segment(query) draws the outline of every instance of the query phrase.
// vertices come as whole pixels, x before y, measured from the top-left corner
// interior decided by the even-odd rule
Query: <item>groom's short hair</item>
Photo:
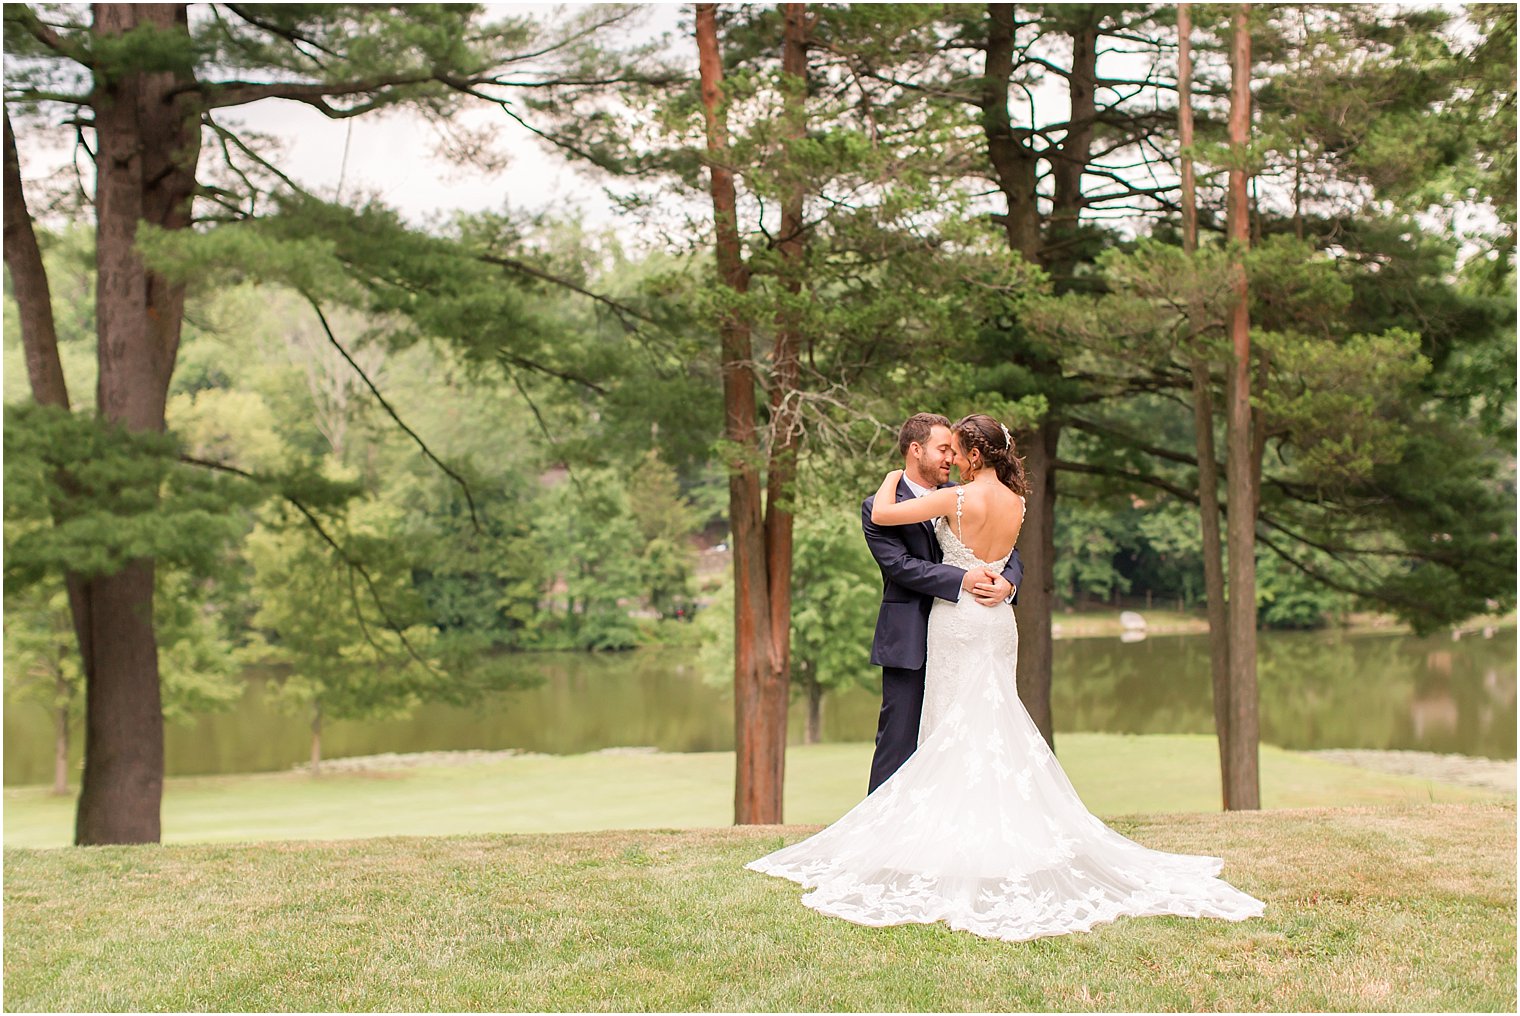
[[[916,442],[922,445],[927,445],[930,433],[935,426],[950,427],[950,421],[943,415],[928,413],[918,413],[908,418],[900,429],[898,440],[899,455],[906,455],[910,445]]]

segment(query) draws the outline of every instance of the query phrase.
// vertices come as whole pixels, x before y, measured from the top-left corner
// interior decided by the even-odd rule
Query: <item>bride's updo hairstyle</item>
[[[968,459],[973,449],[980,453],[981,465],[977,468],[992,468],[1002,483],[1019,496],[1028,496],[1028,486],[1022,458],[1016,455],[1011,433],[999,422],[984,414],[971,414],[956,422],[951,428]]]

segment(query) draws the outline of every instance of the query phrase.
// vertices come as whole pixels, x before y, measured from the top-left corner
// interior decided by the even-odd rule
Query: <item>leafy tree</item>
[[[358,559],[378,586],[374,601],[386,604],[387,614],[381,617],[361,593],[353,570],[336,569],[318,535],[300,520],[281,519],[274,513],[247,538],[247,553],[254,569],[254,587],[260,606],[253,619],[264,640],[259,652],[267,661],[287,665],[291,673],[274,688],[277,699],[289,706],[309,710],[312,737],[310,763],[314,775],[320,772],[322,729],[326,721],[402,714],[419,701],[418,689],[425,681],[413,672],[430,664],[424,657],[429,636],[420,598],[411,590],[406,562],[395,560],[396,541],[385,534],[385,526],[396,524],[395,512],[375,504],[357,510],[344,536],[351,554],[366,549],[368,560]]]
[[[1257,606],[1259,620],[1264,627],[1294,629],[1313,629],[1323,627],[1331,614],[1349,608],[1350,598],[1327,588],[1292,567],[1275,554],[1265,553],[1258,560]]]
[[[850,510],[848,499],[825,484],[820,490],[831,492],[826,502],[813,490],[801,504],[797,522],[795,601],[792,624],[793,683],[807,703],[804,743],[817,743],[821,737],[821,703],[825,691],[859,685],[873,688],[880,675],[870,664],[871,637],[880,598],[880,574],[859,530],[858,513]]]
[[[1068,603],[1078,603],[1092,597],[1106,599],[1114,593],[1126,591],[1130,582],[1115,567],[1115,558],[1120,549],[1110,514],[1084,505],[1072,504],[1063,510],[1063,523],[1058,534],[1056,572],[1057,590]]]
[[[791,632],[793,656],[792,693],[806,701],[803,743],[816,744],[821,738],[823,697],[830,691],[858,685],[878,689],[879,671],[870,664],[870,643],[880,597],[880,574],[859,531],[859,516],[846,508],[847,496],[835,484],[823,483],[814,488],[805,485],[797,516],[795,573],[795,605]],[[733,667],[732,582],[726,580],[696,620],[702,635],[700,658],[705,680],[714,685],[730,685]]]
[[[185,282],[144,261],[138,239],[150,229],[182,234],[197,222],[257,215],[263,187],[290,184],[264,153],[228,126],[220,112],[271,98],[303,102],[335,120],[389,107],[412,106],[444,121],[468,98],[489,102],[510,113],[509,97],[525,87],[578,88],[577,64],[586,34],[624,15],[595,10],[547,40],[525,18],[486,19],[478,6],[216,5],[207,17],[192,17],[188,4],[94,4],[88,23],[76,9],[6,6],[5,247],[34,397],[40,405],[68,407],[49,283],[23,194],[11,113],[35,115],[45,123],[78,122],[94,136],[97,291],[97,412],[103,421],[146,434],[160,433],[182,331],[187,292]],[[81,844],[157,841],[162,781],[162,729],[152,605],[156,559],[152,554],[124,559],[117,570],[92,575],[65,570],[87,687],[86,763],[75,838]]]
[[[661,459],[658,448],[651,448],[635,467],[626,484],[629,510],[637,526],[643,548],[640,563],[649,606],[663,617],[691,615],[695,553],[691,540],[697,528],[696,515],[681,495],[676,472]]]
[[[71,728],[77,719],[83,691],[66,594],[34,587],[8,592],[5,598],[5,670],[7,693],[15,691],[20,699],[43,707],[52,721],[54,733],[54,773],[52,794],[65,797],[69,792],[69,757]]]
[[[549,592],[550,602],[564,601],[564,621],[572,646],[596,650],[623,650],[637,645],[638,631],[628,613],[629,604],[643,592],[641,542],[637,522],[630,509],[624,479],[613,469],[599,469],[569,474],[577,478],[563,481],[558,496],[550,495],[555,509],[540,513],[536,521],[536,543],[549,560],[549,576],[556,584]]]

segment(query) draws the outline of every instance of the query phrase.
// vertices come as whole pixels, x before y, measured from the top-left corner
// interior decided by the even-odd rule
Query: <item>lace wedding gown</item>
[[[985,937],[1017,941],[1081,931],[1122,916],[1173,915],[1241,920],[1261,914],[1265,904],[1219,880],[1222,859],[1153,851],[1113,831],[1088,812],[1016,695],[1017,632],[1012,610],[983,607],[967,596],[957,603],[936,599],[929,619],[926,691],[917,749],[901,768],[850,812],[814,836],[749,863],[746,868],[795,881],[810,889],[801,902],[820,912],[868,926],[937,922]],[[934,524],[947,564],[1001,570],[1011,552],[995,563],[978,560],[941,518]]]

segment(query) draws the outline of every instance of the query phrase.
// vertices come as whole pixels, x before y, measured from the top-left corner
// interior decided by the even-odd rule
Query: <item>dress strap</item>
[[[956,488],[957,501],[956,506],[956,532],[957,538],[963,541],[962,520],[962,516],[964,496],[964,489],[963,485],[957,485]]]

